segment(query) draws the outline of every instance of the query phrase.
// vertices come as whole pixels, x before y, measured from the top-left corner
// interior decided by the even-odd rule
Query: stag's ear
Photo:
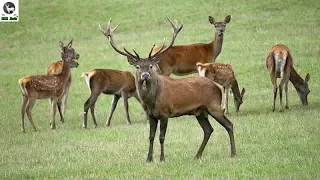
[[[69,43],[68,43],[67,47],[70,48],[72,47],[73,39],[73,37]]]
[[[241,92],[241,97],[243,97],[245,92],[245,88],[243,88]]]
[[[160,62],[161,58],[157,57],[156,57],[151,60],[151,64],[154,65],[158,64]]]
[[[224,21],[225,24],[229,23],[231,19],[231,15],[230,15],[226,16],[226,17]]]
[[[310,79],[310,74],[308,72],[305,79],[306,84]]]
[[[209,21],[212,25],[213,24],[215,23],[215,19],[211,16],[209,16]]]
[[[127,56],[128,63],[131,65],[136,66],[137,64],[135,59],[129,56]]]

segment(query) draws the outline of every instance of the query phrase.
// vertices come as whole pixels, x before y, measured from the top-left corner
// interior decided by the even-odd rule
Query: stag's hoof
[[[148,163],[149,163],[153,162],[153,158],[152,157],[148,157],[146,161]]]

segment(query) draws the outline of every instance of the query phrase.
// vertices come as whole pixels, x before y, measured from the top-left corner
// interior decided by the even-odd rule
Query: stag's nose
[[[150,74],[148,73],[142,73],[141,77],[143,80],[147,80],[150,76]]]

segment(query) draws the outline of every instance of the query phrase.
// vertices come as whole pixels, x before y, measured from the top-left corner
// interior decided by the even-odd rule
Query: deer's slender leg
[[[120,95],[116,95],[116,93],[113,97],[111,108],[109,117],[106,123],[106,126],[110,126],[111,120],[112,117],[117,105],[118,101],[119,100],[121,96]]]
[[[22,96],[22,100],[21,115],[22,119],[20,120],[22,120],[21,124],[21,128],[22,132],[25,132],[24,119],[26,111],[26,107],[28,100],[28,96],[23,94]]]
[[[167,127],[168,122],[168,118],[161,118],[160,121],[160,132],[159,139],[161,147],[160,162],[164,162],[165,161],[164,150],[164,144],[165,138]]]
[[[275,105],[277,93],[277,87],[276,78],[276,74],[272,72],[271,71],[270,76],[273,87],[273,102],[272,111],[276,110],[275,109]]]
[[[97,127],[96,119],[94,113],[94,106],[96,101],[98,97],[101,93],[99,92],[100,93],[95,93],[92,91],[91,90],[91,94],[90,96],[84,104],[84,115],[83,128],[87,128],[87,116],[89,108],[91,109],[91,113],[92,117],[95,127]]]
[[[202,128],[204,133],[204,137],[201,145],[195,157],[195,158],[199,159],[202,155],[204,149],[210,137],[212,132],[213,132],[213,129],[207,117],[204,113],[202,113],[198,116],[196,116],[197,119],[199,123]]]
[[[284,89],[285,87],[286,101],[285,108],[288,109],[289,108],[288,105],[288,82],[289,82],[288,80],[285,84],[285,85]]]
[[[128,94],[122,91],[121,96],[122,96],[125,109],[126,113],[127,123],[130,124],[131,124],[130,116],[129,115],[128,100]]]
[[[26,112],[30,123],[33,130],[36,131],[36,129],[34,123],[32,119],[31,111],[36,100],[36,98],[34,97],[29,97],[28,100],[26,107]]]
[[[211,116],[219,122],[227,131],[229,136],[231,149],[231,157],[234,157],[236,154],[235,142],[234,138],[233,127],[233,123],[224,115],[222,111],[216,110],[214,110],[209,112]]]
[[[57,104],[60,117],[60,120],[63,124],[64,122],[64,118],[62,108],[63,102],[60,100],[58,100]]]
[[[227,87],[225,89],[225,104],[226,114],[228,114],[229,113],[228,108],[229,95],[229,91],[230,89],[231,88]]]
[[[65,115],[65,109],[67,108],[68,94],[69,90],[69,86],[67,85],[63,96],[62,99],[62,104],[61,108],[62,110],[62,114]]]
[[[55,129],[56,128],[55,121],[55,117],[57,105],[57,98],[55,98],[57,97],[53,98],[52,113],[51,128],[51,129]]]
[[[159,120],[149,115],[148,116],[150,128],[149,135],[149,150],[146,162],[152,162],[153,160],[153,145],[156,132],[158,121]]]

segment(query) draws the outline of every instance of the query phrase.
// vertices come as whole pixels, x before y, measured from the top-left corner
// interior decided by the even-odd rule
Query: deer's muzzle
[[[146,72],[145,72],[141,74],[141,79],[145,81],[150,77],[150,74]]]

